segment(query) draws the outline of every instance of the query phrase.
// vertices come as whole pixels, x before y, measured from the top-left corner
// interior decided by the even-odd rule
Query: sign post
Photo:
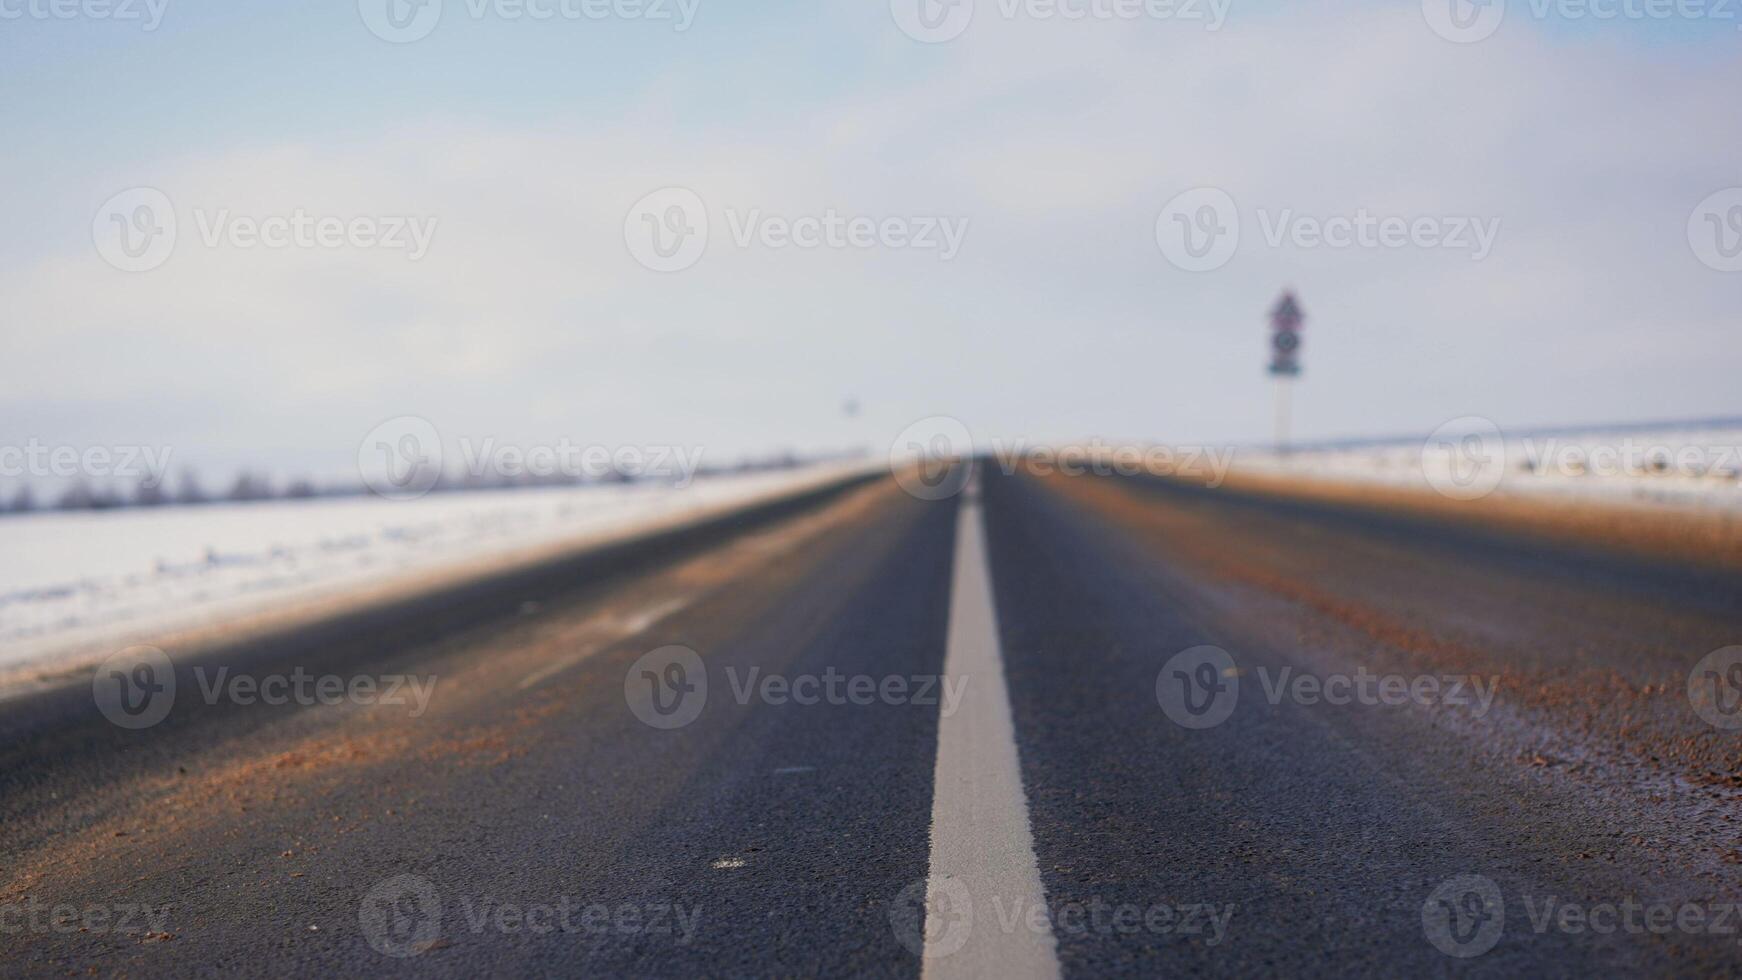
[[[1269,372],[1275,380],[1275,444],[1277,453],[1287,453],[1290,407],[1290,382],[1300,374],[1299,353],[1301,344],[1300,331],[1305,318],[1292,291],[1285,291],[1270,315],[1272,333]]]

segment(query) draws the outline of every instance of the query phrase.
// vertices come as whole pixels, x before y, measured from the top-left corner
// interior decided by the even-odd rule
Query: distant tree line
[[[208,492],[192,469],[183,469],[172,489],[167,479],[149,475],[131,487],[99,484],[81,479],[70,483],[56,495],[39,498],[37,489],[26,483],[10,493],[0,493],[0,514],[18,514],[42,511],[89,511],[244,502],[368,496],[372,492],[359,482],[321,486],[307,478],[293,478],[279,485],[266,473],[244,468],[222,492]],[[589,484],[637,482],[635,477],[617,472],[595,480],[562,473],[547,476],[453,475],[442,474],[431,493],[574,486]],[[780,470],[843,457],[841,453],[801,457],[788,451],[765,458],[744,460],[730,466],[699,468],[695,476]]]

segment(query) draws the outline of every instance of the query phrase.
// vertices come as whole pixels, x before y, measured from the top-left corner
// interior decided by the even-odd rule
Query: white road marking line
[[[518,684],[518,689],[525,690],[587,659],[608,643],[638,634],[690,604],[692,597],[680,596],[651,605],[622,618],[613,617],[604,621],[600,636],[596,641],[586,643],[574,654],[544,666],[528,675]]]
[[[622,622],[622,627],[625,631],[625,635],[633,635],[643,631],[660,621],[690,604],[692,598],[685,596],[680,596],[654,605],[639,611]]]
[[[966,930],[926,928],[922,978],[934,980],[962,977],[1055,978],[1061,975],[1055,939],[1048,924],[1030,930],[1028,910],[1045,905],[1034,849],[998,635],[976,471],[960,501],[944,671],[964,692],[957,712],[940,717],[932,815],[927,911],[943,909],[960,920],[963,910],[949,907],[966,895],[972,912]],[[1008,932],[1000,927],[1000,911],[1022,908],[1018,928]]]

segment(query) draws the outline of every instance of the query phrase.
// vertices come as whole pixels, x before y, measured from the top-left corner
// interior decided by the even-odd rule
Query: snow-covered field
[[[52,659],[57,668],[82,655],[107,655],[114,644],[155,633],[222,624],[254,613],[452,568],[507,558],[522,551],[601,536],[825,482],[866,466],[862,463],[704,478],[680,490],[651,483],[433,494],[410,502],[361,497],[147,509],[14,515],[0,520],[0,670]]]
[[[1551,494],[1609,502],[1693,507],[1742,511],[1742,424],[1732,423],[1504,433],[1482,420],[1459,420],[1427,438],[1301,448],[1286,454],[1257,451],[1237,452],[1232,471],[1346,481],[1374,482],[1430,490],[1458,499],[1473,499],[1490,494]]]

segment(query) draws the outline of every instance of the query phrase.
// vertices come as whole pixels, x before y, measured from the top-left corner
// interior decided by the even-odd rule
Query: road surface
[[[1267,975],[1714,975],[1742,971],[1742,731],[1709,722],[1690,703],[1688,677],[1705,655],[1742,641],[1742,583],[1732,574],[1443,525],[1424,518],[1152,479],[1007,474],[988,461],[964,493],[924,501],[879,478],[687,534],[543,566],[394,607],[177,657],[165,717],[136,729],[162,702],[162,676],[120,671],[106,715],[89,681],[0,706],[0,966],[7,976],[824,975],[934,976]]]

